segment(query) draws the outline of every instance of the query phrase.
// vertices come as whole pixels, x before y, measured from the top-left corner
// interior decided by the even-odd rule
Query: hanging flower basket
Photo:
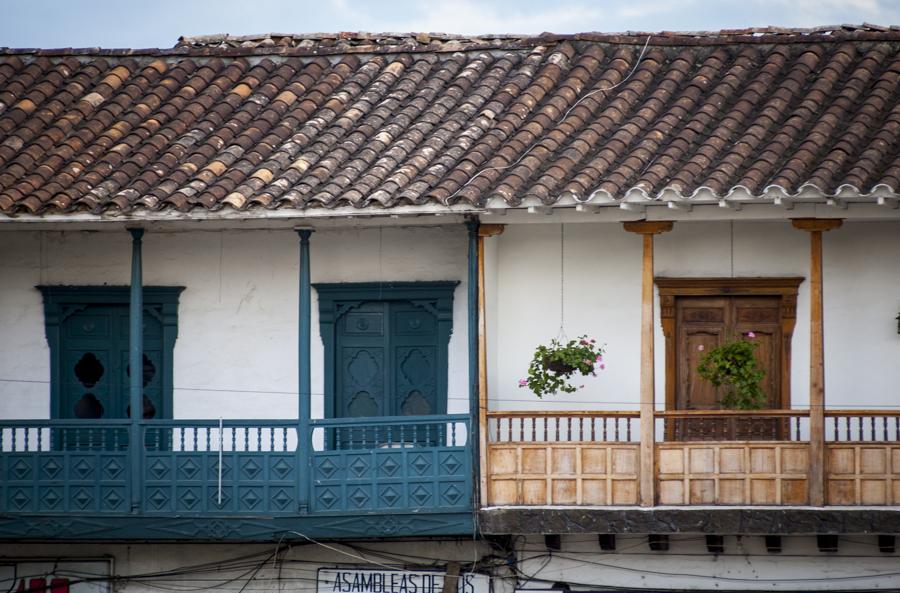
[[[584,385],[577,387],[571,384],[570,380],[575,373],[596,376],[596,370],[605,368],[603,361],[604,347],[597,344],[596,340],[584,335],[564,343],[556,339],[551,340],[550,345],[541,345],[537,347],[528,369],[528,377],[519,381],[519,388],[528,388],[538,396],[551,395],[559,392],[572,393]]]

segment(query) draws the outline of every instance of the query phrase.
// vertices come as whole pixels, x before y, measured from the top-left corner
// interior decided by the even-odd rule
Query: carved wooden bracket
[[[658,234],[671,231],[674,225],[674,221],[631,221],[623,223],[624,231],[646,235]]]
[[[798,229],[811,232],[818,232],[834,230],[840,227],[843,221],[842,219],[830,219],[808,218],[796,218],[791,220],[793,226]]]

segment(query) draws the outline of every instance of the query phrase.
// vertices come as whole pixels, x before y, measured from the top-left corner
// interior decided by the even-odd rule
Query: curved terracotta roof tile
[[[176,49],[130,51],[0,50],[0,212],[8,215],[83,212],[107,215],[160,211],[391,207],[423,204],[484,206],[493,199],[514,207],[525,202],[551,205],[568,193],[580,201],[638,196],[653,199],[667,191],[688,198],[701,190],[723,198],[738,189],[760,196],[772,187],[789,196],[808,189],[825,195],[900,191],[900,29],[863,26],[806,30],[750,29],[716,33],[604,34],[464,37],[428,34],[364,34],[185,38]]]

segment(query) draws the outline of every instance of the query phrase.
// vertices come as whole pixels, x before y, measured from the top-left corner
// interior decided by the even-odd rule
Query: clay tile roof
[[[799,197],[896,198],[900,187],[900,28],[865,25],[798,29],[765,28],[728,31],[466,37],[443,34],[339,34],[182,37],[172,49],[84,49],[0,50],[0,210],[4,215],[86,213],[103,215],[356,207],[460,205],[476,208],[584,202],[607,204],[637,200]]]

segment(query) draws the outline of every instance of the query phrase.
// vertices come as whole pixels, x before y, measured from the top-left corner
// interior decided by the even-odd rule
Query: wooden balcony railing
[[[768,504],[781,505],[807,505],[810,500],[811,431],[809,410],[763,410],[755,411],[659,411],[654,414],[654,467],[643,470],[653,472],[657,504],[674,505],[709,504],[738,505]],[[638,411],[544,412],[505,411],[488,413],[486,460],[487,505],[553,505],[564,504],[609,505],[638,505],[641,471],[639,460],[640,417]],[[868,410],[830,410],[825,413],[824,451],[825,455],[824,501],[832,505],[869,505],[900,504],[900,411]]]

